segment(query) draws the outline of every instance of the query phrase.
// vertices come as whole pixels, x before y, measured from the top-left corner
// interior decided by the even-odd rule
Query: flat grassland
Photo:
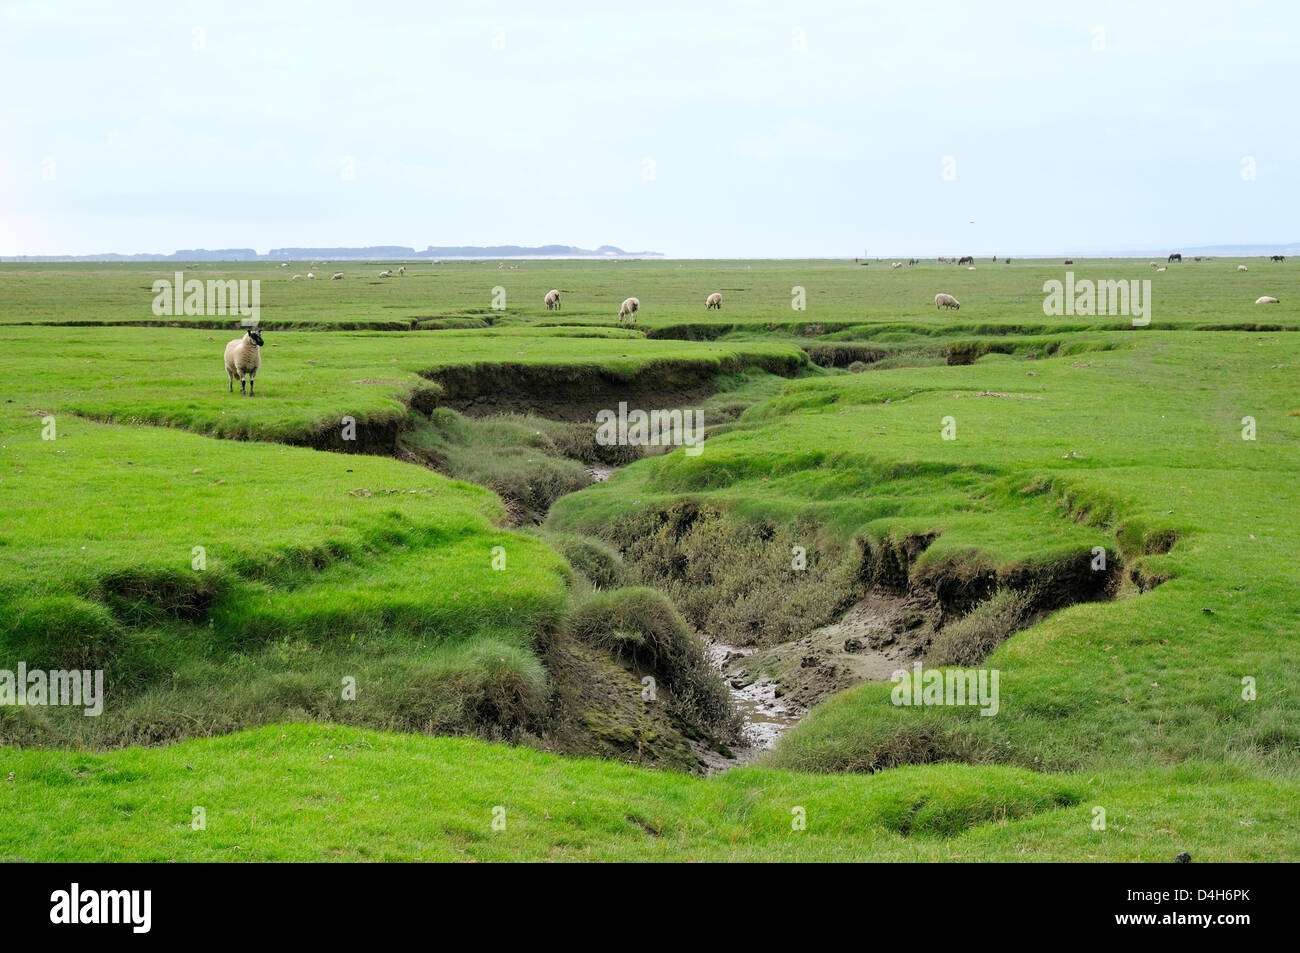
[[[1220,259],[1155,267],[1132,260],[859,266],[851,261],[408,263],[405,276],[377,277],[389,264],[198,265],[185,279],[260,279],[263,367],[254,399],[229,394],[220,356],[237,318],[152,313],[152,283],[176,272],[161,265],[0,265],[0,669],[103,668],[110,693],[100,719],[54,708],[0,706],[0,858],[37,860],[644,859],[1170,860],[1182,849],[1198,860],[1289,860],[1300,850],[1300,655],[1295,472],[1300,469],[1300,296],[1297,264]],[[781,641],[778,625],[830,622],[871,565],[923,537],[898,570],[908,582],[1074,587],[1101,550],[1115,576],[1104,595],[1054,600],[981,663],[1002,675],[997,717],[966,707],[896,707],[887,682],[851,687],[815,707],[760,763],[709,778],[622,762],[670,745],[644,725],[627,738],[588,717],[608,758],[568,757],[546,732],[563,653],[580,651],[577,620],[620,584],[662,581],[687,622],[709,635],[733,623],[757,647]],[[575,403],[614,406],[622,394],[646,407],[703,403],[710,430],[703,454],[641,458],[593,486],[559,428],[529,416],[485,424],[495,398],[561,420]],[[1151,281],[1150,325],[1134,328],[1128,315],[1044,315],[1043,282],[1075,279]],[[617,649],[689,697],[691,645],[647,657],[652,621]],[[607,554],[617,580],[603,585],[579,553]],[[636,327],[619,327],[616,308],[628,294],[642,300]],[[789,543],[807,547],[813,571],[791,576]],[[682,542],[701,518],[725,531],[717,540]],[[935,311],[938,291],[956,295],[961,311]],[[541,305],[550,287],[565,296],[559,312]],[[340,698],[341,679],[355,679],[356,700]],[[723,293],[722,311],[704,311],[709,292]]]

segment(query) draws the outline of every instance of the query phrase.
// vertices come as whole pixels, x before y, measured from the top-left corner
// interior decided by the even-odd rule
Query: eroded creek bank
[[[485,364],[442,371],[412,402],[410,419],[395,427],[394,454],[495,490],[505,500],[511,524],[535,529],[566,557],[576,574],[576,615],[599,620],[546,646],[544,658],[555,682],[551,718],[527,731],[544,748],[702,771],[722,770],[755,760],[812,707],[832,694],[859,683],[883,680],[921,658],[928,664],[975,664],[1004,639],[1065,605],[1113,597],[1120,581],[1121,555],[1108,551],[1108,570],[1096,572],[1087,550],[1047,563],[999,567],[973,558],[954,563],[920,561],[938,532],[830,544],[822,527],[810,522],[771,523],[688,498],[627,512],[585,535],[552,531],[545,518],[560,497],[614,477],[620,468],[643,454],[639,448],[598,446],[595,439],[595,414],[623,402],[646,409],[694,407],[716,395],[718,375],[743,368],[668,362],[627,375],[597,369]],[[732,712],[719,711],[708,682],[726,687]],[[807,549],[808,565],[797,573],[789,569],[792,546]],[[760,369],[795,374],[798,362],[779,361]],[[691,629],[704,637],[707,655],[689,647]],[[644,695],[647,679],[663,692],[658,703]]]

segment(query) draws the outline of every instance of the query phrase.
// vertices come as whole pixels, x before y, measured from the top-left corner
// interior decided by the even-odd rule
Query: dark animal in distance
[[[1279,255],[1273,255],[1269,257],[1271,261],[1281,262],[1285,261],[1285,256]]]
[[[973,256],[962,256],[958,261],[958,265],[969,264],[973,264],[974,260]]]
[[[1072,259],[1065,259],[1064,262],[1065,265],[1072,265],[1074,264],[1074,260]]]
[[[1182,257],[1180,253],[1174,253],[1169,255],[1168,260],[1170,262],[1177,261],[1182,262]]]

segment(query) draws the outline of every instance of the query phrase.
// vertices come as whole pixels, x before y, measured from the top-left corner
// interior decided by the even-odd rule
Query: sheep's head
[[[264,342],[259,329],[255,328],[249,328],[247,333],[251,340],[259,347],[263,346]]]

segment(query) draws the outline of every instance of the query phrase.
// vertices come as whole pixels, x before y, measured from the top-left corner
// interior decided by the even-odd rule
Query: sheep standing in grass
[[[339,272],[332,275],[330,280],[341,280],[345,277],[343,272]]]
[[[1248,271],[1247,265],[1237,265],[1237,272],[1244,272]]]
[[[548,311],[560,309],[561,305],[561,296],[558,289],[552,289],[544,296],[544,303]]]
[[[635,324],[639,308],[639,300],[635,297],[629,297],[623,301],[618,316],[619,320],[623,321],[625,317]]]
[[[314,273],[310,272],[308,272],[306,276],[307,279],[314,279]]]
[[[709,295],[706,300],[706,310],[716,309],[720,311],[722,303],[722,297],[720,293],[716,292]]]
[[[403,275],[407,272],[404,266],[400,266],[397,270],[397,275]]]
[[[230,392],[233,393],[233,382],[237,377],[241,383],[241,394],[245,394],[245,381],[247,381],[247,395],[253,396],[254,381],[260,366],[260,349],[263,345],[263,339],[259,330],[255,328],[249,328],[243,337],[230,341],[225,348],[224,361],[230,384]]]
[[[297,274],[293,275],[291,280],[299,280],[303,277],[302,276],[301,274]]]
[[[1275,304],[1279,303],[1279,299],[1271,296],[1262,296],[1255,301],[1256,305],[1267,304]]]
[[[935,296],[936,309],[944,307],[956,309],[960,309],[960,303],[952,295],[945,293],[940,293]]]

